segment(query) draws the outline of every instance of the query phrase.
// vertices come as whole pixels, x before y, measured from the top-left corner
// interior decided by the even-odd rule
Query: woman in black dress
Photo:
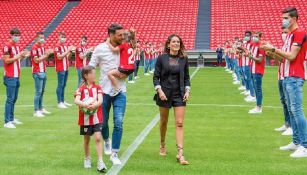
[[[178,153],[176,157],[179,163],[183,165],[188,165],[189,163],[185,159],[183,155],[183,126],[185,111],[185,107],[190,95],[190,81],[189,72],[188,59],[184,51],[184,46],[181,38],[177,35],[174,34],[169,36],[166,42],[164,52],[165,50],[165,54],[159,56],[156,63],[155,70],[153,78],[153,82],[156,92],[157,92],[154,98],[156,103],[159,107],[160,113],[160,155],[164,156],[166,155],[165,138],[167,127],[169,112],[170,108],[173,107],[175,116],[176,128],[176,141],[177,145]]]

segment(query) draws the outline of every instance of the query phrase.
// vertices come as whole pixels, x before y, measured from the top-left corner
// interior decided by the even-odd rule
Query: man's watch
[[[274,48],[272,48],[271,51],[273,53],[275,53],[276,49]]]

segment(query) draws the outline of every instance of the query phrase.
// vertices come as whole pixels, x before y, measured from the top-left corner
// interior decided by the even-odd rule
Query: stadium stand
[[[68,14],[62,22],[50,36],[45,44],[52,46],[58,41],[58,31],[65,31],[67,35],[67,41],[72,44],[78,44],[80,36],[87,35],[89,39],[89,45],[96,45],[103,41],[107,36],[106,27],[113,22],[121,23],[125,28],[133,27],[137,29],[138,35],[137,37],[142,41],[159,42],[164,42],[166,37],[171,33],[177,33],[181,35],[185,42],[187,49],[193,49],[195,40],[197,15],[198,11],[198,0],[183,0],[179,1],[173,0],[151,0],[149,4],[147,0],[139,0],[137,3],[133,0],[123,0],[116,4],[116,8],[113,0],[105,0],[101,1],[93,0],[86,0],[88,1],[83,1]],[[166,8],[170,3],[176,4],[176,8]]]
[[[272,41],[272,44],[280,46],[282,45],[281,34],[281,11],[286,7],[291,6],[295,6],[299,11],[299,25],[305,29],[307,29],[307,9],[306,2],[301,0],[252,0],[239,1],[227,0],[212,0],[211,3],[212,10],[211,17],[211,39],[210,48],[215,49],[218,44],[224,43],[227,39],[231,39],[237,36],[242,37],[244,31],[248,29],[251,30],[262,30],[264,34],[264,40]]]
[[[50,22],[66,3],[66,0],[33,0],[29,1],[17,0],[12,1],[0,1],[0,10],[1,8],[0,14],[1,18],[0,19],[1,23],[0,28],[0,36],[1,46],[8,40],[9,32],[12,27],[17,27],[21,30],[22,34],[21,38],[20,43],[21,48],[24,48],[33,41],[36,32],[43,30]],[[0,59],[2,56],[2,50],[0,53]],[[48,7],[48,9],[45,8]]]

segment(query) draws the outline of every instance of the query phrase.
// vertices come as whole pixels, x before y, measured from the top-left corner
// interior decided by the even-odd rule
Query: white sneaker
[[[15,120],[11,121],[12,124],[17,125],[24,124],[17,119],[13,119]]]
[[[293,135],[293,131],[291,127],[288,127],[290,128],[286,128],[288,129],[282,133],[282,135],[287,136],[292,136]]]
[[[107,170],[107,168],[104,162],[102,161],[98,161],[97,164],[97,171],[101,172],[105,172],[103,171]]]
[[[64,105],[68,106],[66,107],[71,107],[73,105],[64,101]]]
[[[51,112],[47,111],[44,107],[40,112],[43,114],[51,114]]]
[[[104,151],[105,155],[111,155],[112,153],[111,144],[112,146],[110,138],[107,142],[105,140],[104,145]]]
[[[274,129],[275,131],[282,132],[287,130],[287,127],[284,125],[283,125],[279,128]]]
[[[251,103],[252,102],[256,102],[256,98],[249,95],[249,96],[245,98],[245,101]]]
[[[147,76],[151,75],[148,73],[143,74],[146,76]]]
[[[302,146],[299,146],[295,152],[290,155],[290,157],[295,158],[302,158],[307,157],[307,149]]]
[[[244,91],[239,94],[241,94],[245,95],[247,92],[245,89]]]
[[[44,114],[40,111],[35,111],[37,112],[34,112],[33,116],[36,117],[41,118],[46,116],[44,115],[42,115]]]
[[[139,77],[137,76],[135,76],[134,79],[139,79]]]
[[[246,90],[245,85],[244,87],[243,85],[239,87],[238,90],[242,90],[245,91]]]
[[[16,127],[13,123],[9,122],[4,124],[4,128],[13,129],[17,128]]]
[[[240,84],[240,81],[234,81],[233,84],[238,85]]]
[[[110,157],[110,161],[114,164],[112,165],[121,165],[121,162],[119,158],[118,157],[117,153],[112,153]]]
[[[299,145],[295,145],[292,141],[291,143],[285,146],[281,146],[279,149],[283,151],[292,151],[296,150],[301,146]]]
[[[59,102],[57,106],[59,107],[57,108],[63,109],[67,109],[68,107],[62,102],[60,104]]]
[[[261,114],[262,112],[262,108],[254,107],[256,108],[254,108],[250,110],[249,109],[249,114]]]
[[[127,82],[130,84],[134,84],[136,82],[132,80]]]
[[[153,71],[148,72],[151,74],[152,74],[155,72]]]
[[[91,168],[91,159],[92,158],[88,157],[84,159],[84,168],[89,169],[87,168]]]
[[[249,96],[250,96],[250,91],[245,91],[244,95]]]

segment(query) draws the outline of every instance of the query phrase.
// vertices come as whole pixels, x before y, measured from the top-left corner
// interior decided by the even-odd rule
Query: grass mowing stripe
[[[126,163],[134,152],[143,141],[155,125],[158,123],[159,119],[159,113],[157,113],[154,118],[144,129],[136,138],[133,142],[122,155],[119,159],[123,162],[122,163],[121,165],[112,166],[111,168],[107,173],[107,175],[115,175],[119,173],[121,169],[125,166]],[[199,70],[200,68],[198,67],[192,74],[190,78],[190,79],[194,79],[193,78]]]

